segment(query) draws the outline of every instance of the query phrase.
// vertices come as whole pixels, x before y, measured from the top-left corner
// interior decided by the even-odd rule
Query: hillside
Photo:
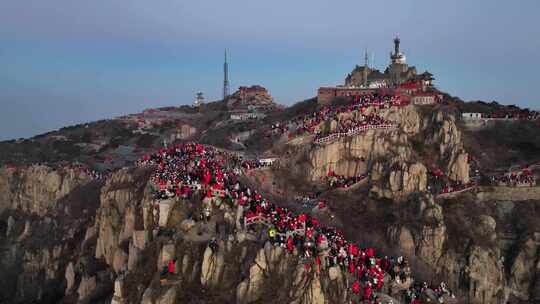
[[[266,105],[272,101],[264,94],[264,115],[253,119],[232,119],[237,111],[251,111],[257,104],[218,101],[195,108],[186,106],[153,109],[108,120],[67,127],[28,139],[0,142],[0,283],[0,303],[368,303],[367,296],[376,303],[533,303],[540,300],[540,273],[537,268],[540,242],[540,187],[535,183],[540,173],[540,148],[539,121],[532,111],[491,103],[462,101],[447,94],[439,104],[416,106],[396,95],[372,95],[354,99],[340,98],[323,107],[313,98],[286,108]],[[485,113],[490,119],[467,120],[461,113]]]

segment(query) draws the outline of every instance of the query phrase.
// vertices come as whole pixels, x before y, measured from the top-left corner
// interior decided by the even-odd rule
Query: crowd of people
[[[298,204],[302,206],[303,208],[307,208],[311,209],[316,207],[320,210],[325,209],[327,205],[327,204],[326,200],[317,198],[318,197],[311,197],[307,195],[303,195],[305,196],[299,196],[295,197],[294,201]],[[317,196],[321,193],[319,192]]]
[[[328,184],[331,189],[340,188],[348,188],[366,179],[369,175],[367,172],[362,174],[357,175],[348,177],[349,176],[336,175],[335,172],[331,171],[326,175],[326,180]]]
[[[529,168],[524,168],[523,170],[516,172],[512,172],[496,177],[498,176],[491,177],[491,181],[493,185],[501,186],[516,187],[520,187],[529,186],[531,187],[536,186],[536,180],[535,176]]]
[[[351,292],[357,300],[374,302],[375,292],[381,290],[386,277],[401,283],[410,277],[410,268],[406,260],[401,257],[397,259],[385,256],[377,256],[373,248],[364,248],[346,240],[341,230],[331,227],[325,227],[316,219],[304,213],[296,214],[267,200],[258,192],[239,183],[238,178],[240,162],[223,152],[198,144],[182,144],[160,150],[154,154],[145,156],[138,165],[154,165],[156,169],[150,180],[156,185],[156,199],[161,199],[196,191],[207,197],[219,197],[233,207],[242,208],[245,228],[250,229],[262,223],[268,226],[268,238],[273,245],[282,247],[289,253],[296,252],[303,260],[311,260],[305,265],[312,265],[317,272],[323,267],[337,266],[349,273],[352,278]]]
[[[241,165],[243,169],[249,170],[263,168],[267,168],[272,166],[274,162],[274,159],[245,159],[241,160]]]
[[[475,189],[476,185],[476,183],[472,181],[465,183],[458,181],[449,180],[447,184],[443,187],[439,195],[444,195],[454,193],[467,191]]]
[[[376,114],[364,115],[362,113],[362,119],[359,120],[351,119],[340,121],[338,126],[336,130],[327,134],[316,133],[315,142],[322,143],[337,139],[343,137],[352,136],[370,129],[388,129],[397,127],[393,123],[384,119],[380,116]]]
[[[333,105],[325,106],[313,113],[295,118],[289,122],[283,123],[277,123],[272,126],[272,132],[275,134],[289,133],[290,138],[306,134],[316,134],[316,128],[321,122],[336,118],[339,114],[357,111],[364,113],[367,108],[372,107],[376,109],[387,109],[396,106],[404,106],[410,104],[407,100],[398,95],[390,95],[369,94],[362,96],[356,96],[351,104],[343,105]],[[349,126],[338,132],[344,132],[359,127],[363,124],[373,124],[377,125],[381,124],[380,117],[376,116],[355,122],[356,126]]]
[[[476,188],[478,179],[475,177],[479,174],[479,170],[475,169],[471,166],[472,176],[469,182],[465,183],[460,181],[453,180],[444,174],[442,170],[438,168],[433,168],[430,172],[430,177],[432,178],[428,187],[428,188],[433,194],[437,196],[441,195],[445,195],[472,190]]]
[[[522,110],[518,111],[502,111],[487,113],[482,113],[482,114],[481,118],[486,119],[516,119],[536,121],[536,120],[540,119],[540,112],[536,111],[525,110]]]
[[[89,177],[93,180],[104,180],[111,176],[112,172],[111,170],[101,171],[94,170],[84,165],[81,164],[77,165],[71,165],[67,167],[64,166],[64,168],[69,168],[77,171]]]

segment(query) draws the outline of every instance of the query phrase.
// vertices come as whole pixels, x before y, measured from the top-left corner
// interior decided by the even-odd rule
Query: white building
[[[266,115],[261,113],[252,113],[246,112],[244,113],[237,113],[231,114],[230,119],[233,120],[242,120],[257,119],[261,119],[265,117],[266,117]]]
[[[196,98],[193,105],[194,107],[198,107],[204,104],[204,97],[202,92],[198,92],[196,95]]]
[[[272,157],[268,158],[263,158],[259,159],[259,162],[262,164],[266,166],[272,166],[277,159],[278,158]]]
[[[482,113],[462,113],[462,118],[466,120],[469,119],[469,120],[482,119]]]

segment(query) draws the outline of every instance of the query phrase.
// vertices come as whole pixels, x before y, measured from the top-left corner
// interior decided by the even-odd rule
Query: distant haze
[[[355,64],[362,64],[365,48],[374,54],[376,68],[385,69],[394,36],[399,33],[409,64],[416,66],[419,72],[429,70],[436,76],[436,85],[443,90],[467,100],[478,99],[535,108],[540,108],[537,90],[540,84],[540,28],[537,17],[540,12],[540,1],[464,0],[443,1],[423,0],[368,1],[358,0],[277,0],[271,1],[149,0],[100,0],[84,1],[62,0],[0,0],[0,135],[0,139],[26,137],[67,125],[141,111],[145,108],[192,103],[196,91],[202,91],[210,101],[220,98],[222,86],[222,64],[224,47],[230,50],[230,71],[231,91],[242,85],[260,84],[266,87],[279,103],[288,104],[314,96],[318,86],[340,84]]]

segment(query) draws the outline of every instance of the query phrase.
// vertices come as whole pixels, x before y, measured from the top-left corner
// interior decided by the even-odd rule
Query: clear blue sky
[[[363,63],[363,54],[366,47],[375,54],[375,65],[383,70],[387,63],[393,37],[398,33],[409,63],[417,66],[419,72],[427,69],[435,74],[437,85],[442,89],[467,100],[475,99],[492,100],[540,109],[540,103],[536,90],[540,85],[540,0],[503,1],[499,0],[381,0],[375,1],[353,0],[275,0],[271,1],[235,0],[224,1],[194,0],[100,0],[84,1],[62,0],[0,0],[0,135],[0,139],[26,137],[67,125],[136,112],[151,107],[192,103],[196,91],[203,91],[208,99],[216,99],[221,95],[223,50],[226,46],[231,52],[230,75],[232,90],[241,85],[260,84],[268,88],[277,101],[286,105],[315,95],[317,86],[339,84],[356,63]]]

